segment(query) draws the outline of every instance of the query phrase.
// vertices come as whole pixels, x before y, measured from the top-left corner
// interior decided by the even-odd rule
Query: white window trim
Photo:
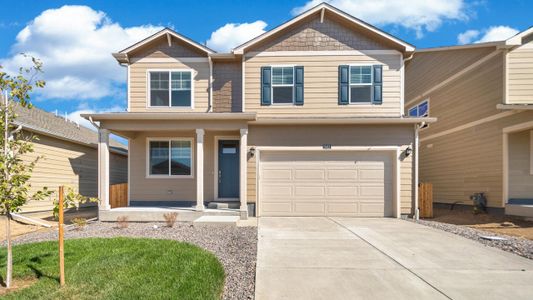
[[[349,75],[348,73],[349,81],[348,100],[348,104],[351,105],[374,105],[374,91],[373,87],[371,89],[371,98],[369,102],[352,102],[351,99],[351,87],[353,86],[373,86],[374,83],[374,70],[373,66],[375,65],[364,63],[366,64],[348,64],[349,68]],[[371,71],[371,82],[369,83],[362,83],[352,84],[351,81],[351,70],[352,66],[366,67],[370,67]]]
[[[295,101],[294,91],[295,87],[295,66],[297,65],[271,65],[271,76],[270,80],[271,84],[271,105],[274,106],[295,106],[296,108]],[[274,86],[278,87],[292,87],[292,103],[275,103],[274,100],[274,95],[273,91],[274,85],[273,80],[273,69],[276,68],[285,68],[290,66],[293,70],[293,83],[289,85],[290,84],[277,84]]]
[[[197,72],[193,69],[154,69],[146,69],[146,85],[147,89],[146,90],[146,108],[153,109],[162,109],[183,110],[189,110],[194,109],[195,100],[194,91],[194,78]],[[191,106],[172,106],[171,91],[172,93],[171,84],[171,72],[191,72]],[[169,72],[169,106],[151,106],[151,97],[150,88],[151,90],[150,81],[150,72]]]
[[[146,140],[146,179],[180,179],[178,178],[186,179],[194,179],[195,161],[194,163],[195,157],[194,138],[190,137],[147,137]],[[169,149],[171,146],[171,141],[190,141],[191,145],[191,175],[163,175],[159,174],[155,175],[150,174],[150,141],[169,141]],[[171,162],[169,156],[169,165]],[[169,167],[169,174],[170,172],[170,165]]]

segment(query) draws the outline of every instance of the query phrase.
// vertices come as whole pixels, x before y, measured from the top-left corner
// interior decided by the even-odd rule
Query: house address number
[[[322,144],[322,148],[325,149],[331,149],[332,147],[332,145],[330,144]]]

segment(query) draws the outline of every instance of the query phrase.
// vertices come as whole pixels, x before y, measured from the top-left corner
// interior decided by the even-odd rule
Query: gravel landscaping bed
[[[224,266],[226,275],[225,289],[223,299],[254,299],[257,244],[257,227],[215,226],[206,225],[202,226],[194,226],[189,223],[178,223],[172,228],[167,227],[162,223],[130,223],[127,228],[118,228],[116,223],[93,222],[81,230],[72,227],[66,228],[65,238],[109,237],[143,237],[161,239],[169,239],[187,242],[194,244],[215,254]],[[58,239],[56,230],[48,232],[38,232],[26,234],[15,239],[14,244],[27,243]]]
[[[479,242],[485,245],[498,248],[533,260],[533,241],[527,239],[504,235],[472,228],[465,226],[450,224],[427,220],[418,220],[413,222],[432,227],[459,235]],[[482,236],[496,236],[504,238],[506,240],[488,240],[481,237]]]

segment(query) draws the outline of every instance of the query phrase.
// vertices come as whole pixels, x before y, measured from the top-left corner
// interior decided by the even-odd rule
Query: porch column
[[[99,139],[98,144],[98,197],[100,201],[99,208],[101,210],[110,210],[109,187],[110,182],[109,175],[109,130],[101,128],[98,131],[98,135]]]
[[[248,152],[247,147],[247,142],[248,128],[244,129],[240,129],[240,188],[240,203],[241,217],[246,218],[248,210],[247,207],[247,156]]]
[[[200,211],[204,210],[204,178],[204,151],[203,147],[204,135],[205,132],[204,129],[196,129],[196,165],[197,165],[196,169],[196,173],[197,201],[196,210]]]

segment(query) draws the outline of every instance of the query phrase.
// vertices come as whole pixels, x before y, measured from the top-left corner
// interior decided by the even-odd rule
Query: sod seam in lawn
[[[126,238],[91,238],[65,240],[65,255],[66,287],[60,289],[58,281],[58,242],[45,242],[20,245],[13,247],[14,276],[19,278],[30,277],[38,277],[38,281],[30,287],[4,295],[4,299],[167,299],[219,299],[224,287],[224,268],[213,254],[196,246],[181,242],[166,240]],[[0,250],[0,275],[5,279],[6,248]]]

